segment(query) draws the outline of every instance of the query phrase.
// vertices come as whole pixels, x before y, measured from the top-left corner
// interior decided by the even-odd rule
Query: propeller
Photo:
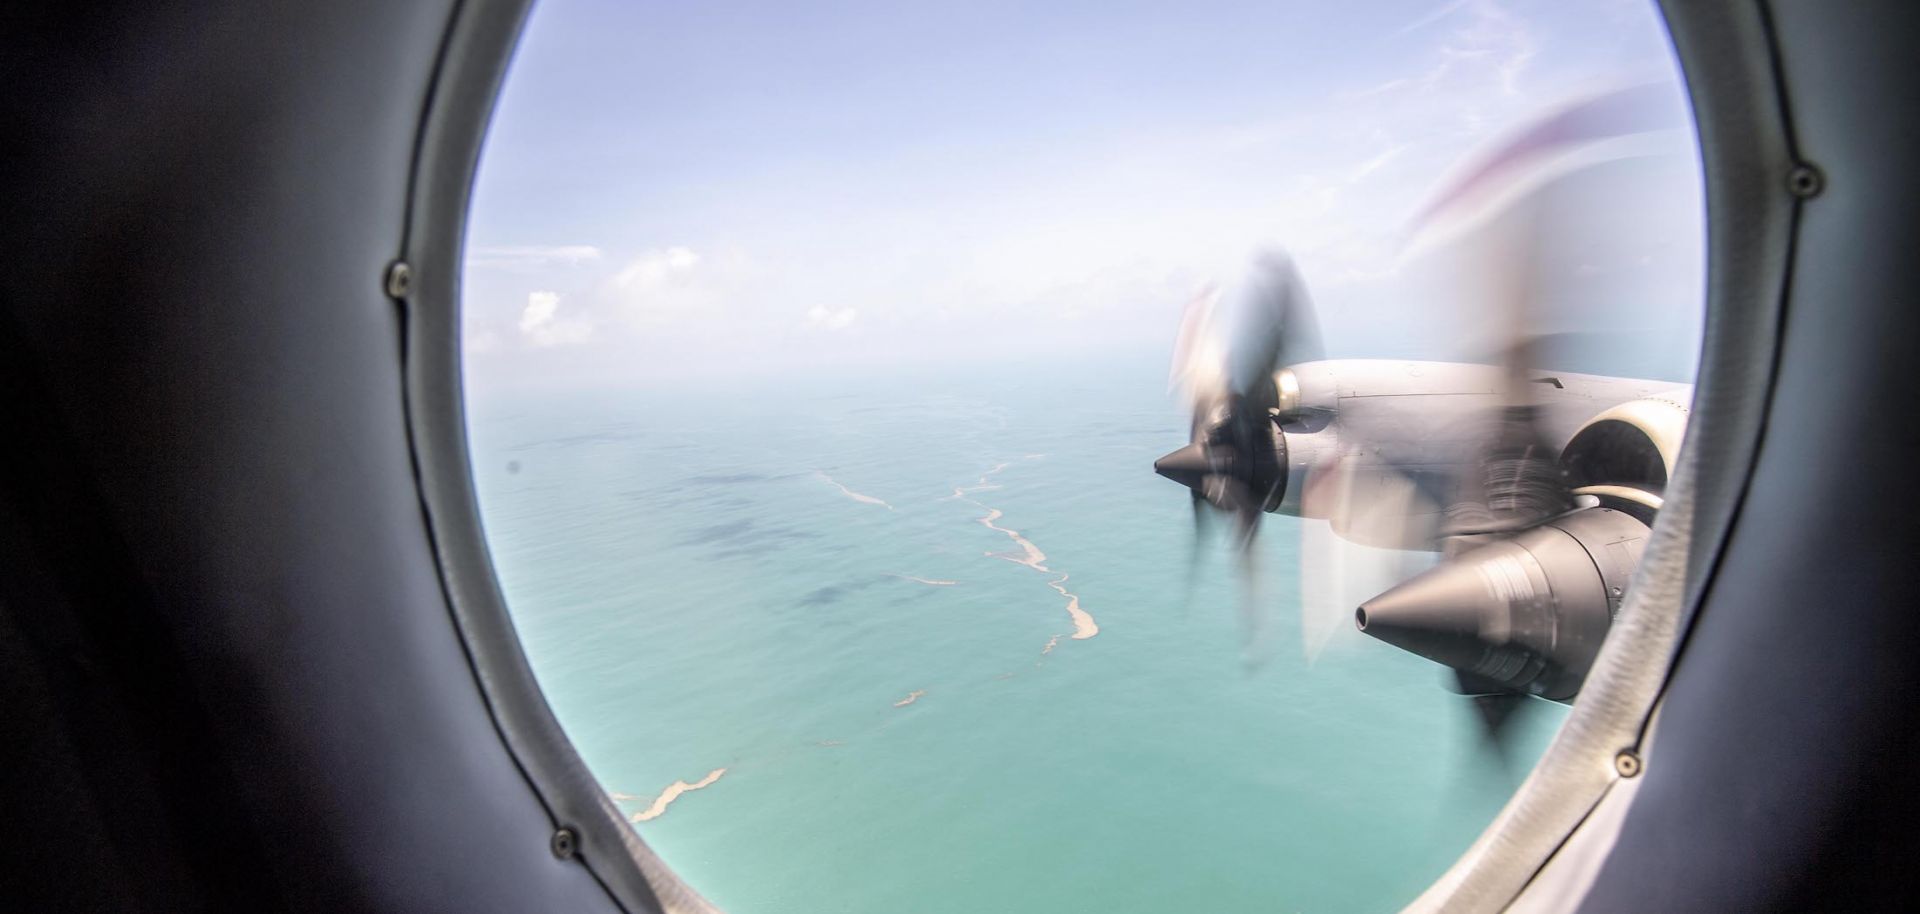
[[[1274,374],[1283,365],[1320,358],[1319,333],[1306,288],[1290,255],[1276,249],[1257,256],[1246,287],[1231,303],[1234,309],[1223,314],[1219,290],[1205,289],[1188,307],[1176,347],[1172,379],[1187,395],[1191,416],[1189,444],[1156,460],[1155,472],[1188,487],[1194,504],[1196,528],[1204,523],[1206,505],[1234,517],[1237,543],[1243,551],[1258,529],[1259,515],[1276,507],[1285,494],[1287,467],[1284,438],[1277,434],[1274,413],[1280,405]]]
[[[1537,246],[1542,229],[1534,201],[1525,197],[1510,204],[1503,218],[1454,256],[1478,259],[1474,273],[1488,280],[1481,293],[1496,333],[1504,336],[1497,347],[1500,373],[1499,397],[1477,420],[1482,427],[1477,444],[1454,479],[1438,535],[1442,564],[1380,594],[1356,610],[1356,626],[1388,641],[1395,636],[1381,630],[1383,620],[1390,624],[1397,610],[1424,609],[1429,615],[1421,621],[1443,637],[1399,645],[1448,664],[1446,687],[1472,700],[1478,741],[1504,762],[1512,753],[1512,729],[1523,717],[1531,696],[1499,677],[1473,672],[1489,661],[1479,637],[1488,606],[1470,588],[1489,589],[1479,575],[1482,565],[1460,558],[1494,542],[1535,527],[1571,510],[1576,504],[1554,448],[1540,426],[1534,385],[1536,308],[1544,289]],[[1441,644],[1445,636],[1471,632],[1474,640]],[[1461,592],[1438,593],[1441,584]],[[1453,653],[1463,648],[1480,654]],[[1433,583],[1424,591],[1416,583]]]
[[[1245,285],[1229,300],[1217,288],[1204,289],[1187,307],[1175,349],[1171,381],[1186,394],[1191,417],[1189,443],[1154,462],[1155,472],[1187,487],[1193,514],[1194,546],[1188,578],[1191,586],[1215,515],[1230,515],[1240,581],[1240,617],[1251,666],[1263,662],[1266,649],[1265,615],[1260,599],[1259,571],[1252,548],[1262,514],[1276,509],[1288,491],[1288,458],[1285,437],[1278,428],[1280,397],[1274,374],[1283,366],[1321,358],[1320,334],[1306,287],[1291,256],[1272,249],[1256,256]]]
[[[1532,696],[1571,700],[1605,634],[1633,565],[1610,556],[1639,550],[1647,525],[1619,511],[1577,503],[1551,439],[1541,427],[1537,377],[1544,303],[1571,292],[1569,281],[1580,275],[1554,256],[1591,247],[1589,220],[1556,207],[1550,190],[1558,180],[1637,152],[1618,141],[1669,125],[1656,92],[1636,86],[1562,109],[1525,130],[1454,181],[1416,220],[1413,248],[1431,247],[1439,234],[1454,238],[1448,254],[1482,282],[1477,294],[1498,334],[1499,397],[1482,418],[1480,439],[1453,479],[1438,542],[1442,562],[1362,603],[1354,614],[1360,631],[1448,666],[1451,689],[1473,699],[1478,737],[1504,759],[1511,754],[1512,735]]]
[[[1361,632],[1447,666],[1450,688],[1472,699],[1479,741],[1505,758],[1530,696],[1570,701],[1604,637],[1648,529],[1636,516],[1577,500],[1559,461],[1558,439],[1544,425],[1537,376],[1547,307],[1597,287],[1563,258],[1591,251],[1592,221],[1559,210],[1548,189],[1588,168],[1646,154],[1645,134],[1673,125],[1648,108],[1658,94],[1636,87],[1557,111],[1503,146],[1444,189],[1416,220],[1409,250],[1433,249],[1446,238],[1449,261],[1487,286],[1474,291],[1478,325],[1494,329],[1490,373],[1500,380],[1475,397],[1404,405],[1283,395],[1280,382],[1323,388],[1334,367],[1305,365],[1323,358],[1312,304],[1296,267],[1283,251],[1261,255],[1235,297],[1206,289],[1187,306],[1171,378],[1186,394],[1191,416],[1189,442],[1155,463],[1155,471],[1188,487],[1194,516],[1196,568],[1205,535],[1220,514],[1232,516],[1242,579],[1242,615],[1255,637],[1261,631],[1253,543],[1262,515],[1286,503],[1302,514],[1301,644],[1311,663],[1350,617]],[[1399,437],[1369,443],[1372,434],[1404,434],[1410,409],[1422,436],[1410,447]],[[1313,468],[1303,481],[1288,479],[1295,463]]]
[[[1187,397],[1191,417],[1189,443],[1155,461],[1155,472],[1188,488],[1193,514],[1195,544],[1191,569],[1196,569],[1215,514],[1230,515],[1241,583],[1241,619],[1251,647],[1264,631],[1253,546],[1262,513],[1276,509],[1287,493],[1288,457],[1276,414],[1281,404],[1274,373],[1284,366],[1321,358],[1320,334],[1306,287],[1291,256],[1272,249],[1256,256],[1244,286],[1230,299],[1214,288],[1205,289],[1187,306],[1175,350],[1171,380]]]
[[[1442,508],[1407,475],[1380,464],[1367,464],[1348,455],[1311,474],[1300,494],[1302,513],[1299,561],[1301,650],[1309,665],[1315,664],[1343,630],[1352,630],[1355,606],[1432,566],[1432,550],[1440,535]]]

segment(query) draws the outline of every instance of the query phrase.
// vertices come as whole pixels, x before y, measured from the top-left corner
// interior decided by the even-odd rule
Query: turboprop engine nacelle
[[[1574,494],[1595,496],[1604,505],[1631,513],[1650,524],[1653,516],[1664,503],[1665,489],[1673,474],[1688,417],[1688,408],[1678,396],[1652,396],[1621,403],[1598,414],[1577,430],[1563,448],[1559,459]]]
[[[1465,682],[1492,692],[1520,692],[1564,702],[1576,696],[1622,603],[1674,469],[1688,411],[1678,398],[1656,396],[1624,402],[1595,415],[1572,435],[1558,459],[1573,494],[1595,497],[1600,505],[1573,510],[1513,534],[1472,546],[1368,601],[1355,611],[1356,627],[1372,636],[1457,670]]]

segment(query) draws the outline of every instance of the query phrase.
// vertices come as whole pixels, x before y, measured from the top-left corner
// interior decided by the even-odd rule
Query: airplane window
[[[1617,0],[1210,4],[674,4],[543,0],[523,35],[484,151],[464,253],[464,368],[473,469],[495,566],[527,653],[556,715],[603,787],[662,859],[726,911],[1379,910],[1411,901],[1490,821],[1565,718],[1656,518],[1686,417],[1703,305],[1703,209],[1693,131],[1670,46],[1652,4]]]

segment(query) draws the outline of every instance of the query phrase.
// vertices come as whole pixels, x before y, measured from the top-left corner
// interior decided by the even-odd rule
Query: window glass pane
[[[595,775],[662,858],[725,910],[751,911],[1376,910],[1405,904],[1466,848],[1510,794],[1566,714],[1566,705],[1528,698],[1491,743],[1479,701],[1449,692],[1446,668],[1354,628],[1357,604],[1441,561],[1434,528],[1417,549],[1382,549],[1348,524],[1298,517],[1310,492],[1356,492],[1367,472],[1303,467],[1242,554],[1233,513],[1196,505],[1153,464],[1190,440],[1193,399],[1168,376],[1187,304],[1219,289],[1219,327],[1234,327],[1264,251],[1288,251],[1348,394],[1387,364],[1396,385],[1498,384],[1422,364],[1500,361],[1517,338],[1530,343],[1524,367],[1578,394],[1587,374],[1627,380],[1610,404],[1653,392],[1684,405],[1701,321],[1701,199],[1691,134],[1668,41],[1650,4],[1637,2],[1146,4],[681,4],[542,0],[523,37],[486,145],[466,244],[464,353],[473,467],[493,556],[522,641],[552,707]],[[1565,485],[1634,490],[1579,501],[1658,497],[1659,448],[1609,425],[1579,461],[1562,453],[1590,417],[1555,415],[1530,425],[1567,466]],[[1410,408],[1390,447],[1430,447],[1481,414]],[[1364,451],[1358,411],[1292,416],[1296,463],[1330,422]],[[1386,467],[1412,480],[1418,459]]]

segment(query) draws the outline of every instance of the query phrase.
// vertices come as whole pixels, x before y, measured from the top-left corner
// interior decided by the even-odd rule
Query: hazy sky
[[[1549,106],[1622,81],[1675,78],[1668,42],[1647,0],[1198,3],[663,3],[626,0],[539,0],[517,53],[483,155],[468,241],[465,289],[468,371],[478,383],[660,383],[692,375],[868,369],[938,360],[1169,346],[1181,308],[1203,280],[1231,282],[1258,244],[1282,243],[1295,253],[1318,303],[1331,350],[1347,355],[1419,355],[1454,344],[1429,285],[1395,263],[1407,219],[1467,154]],[[1615,201],[1602,219],[1634,243],[1603,268],[1636,273],[1635,314],[1681,313],[1680,328],[1698,324],[1699,195],[1690,169]]]

